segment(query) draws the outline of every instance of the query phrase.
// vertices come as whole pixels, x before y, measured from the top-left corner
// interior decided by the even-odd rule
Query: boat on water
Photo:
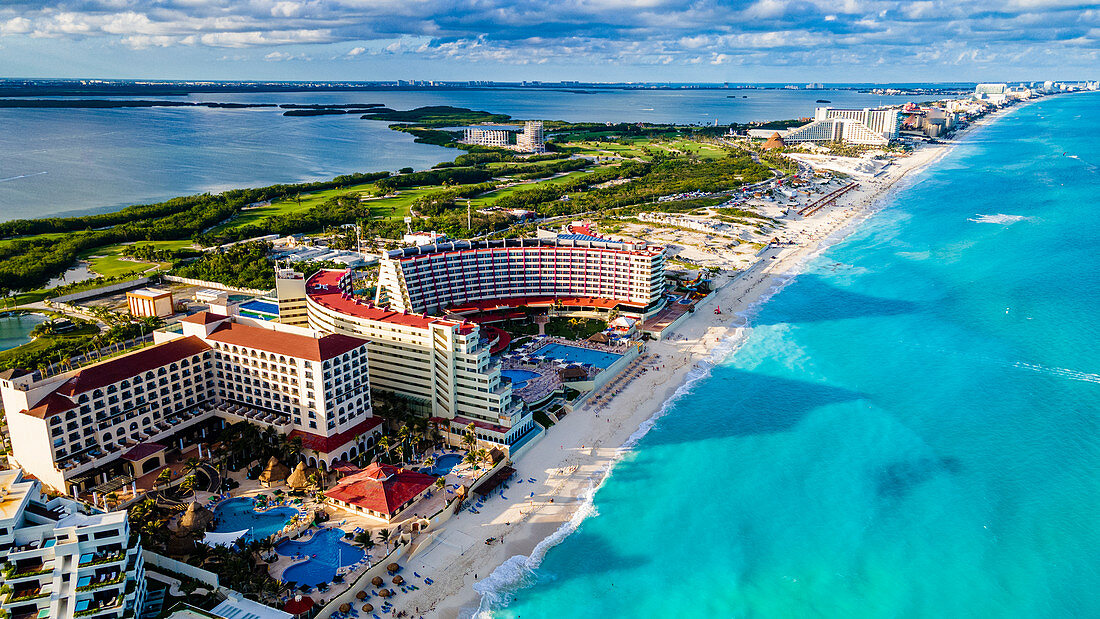
[[[831,101],[829,100],[823,99],[819,99],[815,101],[817,102],[815,103],[831,103]]]

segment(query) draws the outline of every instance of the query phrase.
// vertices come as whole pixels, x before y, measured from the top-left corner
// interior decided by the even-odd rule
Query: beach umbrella
[[[384,581],[380,576],[374,576],[371,581],[374,586],[377,587],[382,585]]]
[[[345,613],[349,612],[351,608],[349,604],[345,603],[339,607],[340,612]]]
[[[359,591],[356,595],[357,600],[362,600],[366,598],[368,594],[364,591]]]
[[[392,573],[397,571],[401,568],[400,567],[397,563],[392,563],[387,566],[386,570]]]
[[[374,608],[371,604],[367,603],[362,606],[362,610],[365,612],[371,612],[375,609]]]
[[[396,585],[401,585],[404,581],[402,576],[398,575],[392,579],[392,583]]]
[[[385,589],[381,589],[379,592],[379,595],[384,598],[389,597],[391,594],[389,590]]]

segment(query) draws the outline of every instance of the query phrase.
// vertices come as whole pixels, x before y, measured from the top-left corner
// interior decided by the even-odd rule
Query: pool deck
[[[430,517],[445,507],[445,497],[450,498],[454,495],[432,489],[431,496],[423,499],[404,512],[403,519],[389,524],[309,498],[304,500],[301,507],[312,509],[323,509],[329,516],[329,521],[322,524],[321,528],[312,527],[304,531],[296,541],[306,541],[323,528],[334,528],[353,533],[358,528],[369,531],[376,545],[368,551],[364,548],[370,559],[369,563],[347,574],[343,583],[332,583],[325,592],[312,591],[313,596],[319,595],[326,599],[332,599],[348,590],[348,582],[354,582],[360,573],[370,569],[385,559],[393,548],[393,544],[384,544],[378,534],[384,528],[392,531],[416,517]],[[288,493],[289,489],[286,485],[261,486],[258,480],[246,480],[244,471],[230,473],[231,478],[240,483],[240,487],[234,490],[231,498],[250,498],[260,494],[271,496],[278,488]],[[470,486],[476,481],[477,475],[466,466],[460,463],[446,475],[448,486],[459,484]],[[305,558],[296,559],[276,553],[276,560],[268,565],[268,573],[280,581],[287,568],[309,560]],[[199,501],[204,504],[212,494],[200,493]],[[448,450],[433,454],[437,456],[452,453]],[[462,451],[453,453],[465,456]]]

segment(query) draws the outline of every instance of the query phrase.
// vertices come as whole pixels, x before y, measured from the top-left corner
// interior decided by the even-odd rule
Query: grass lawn
[[[518,191],[522,191],[532,189],[539,186],[556,185],[563,184],[573,179],[589,174],[598,170],[606,169],[611,166],[600,166],[577,171],[570,172],[562,176],[540,180],[536,182],[523,183],[509,187],[498,189],[493,191],[471,199],[471,204],[476,208],[482,208],[490,206],[498,199],[502,197]]]
[[[142,272],[154,266],[158,266],[163,269],[170,268],[170,263],[155,263],[140,261],[136,261],[126,258],[122,254],[127,245],[117,244],[91,250],[80,258],[88,261],[92,271],[101,276],[107,277],[120,276],[136,272]]]
[[[29,353],[40,353],[50,350],[58,343],[66,341],[83,341],[99,332],[99,328],[92,324],[86,323],[80,325],[74,330],[66,334],[40,337],[20,346],[0,352],[0,365],[4,365],[11,359]],[[55,317],[63,317],[63,315],[46,312]],[[36,312],[41,312],[41,310],[32,310]]]
[[[22,236],[6,239],[0,239],[0,247],[4,246],[11,243],[16,240],[28,240],[51,239],[55,239],[63,237],[67,237],[74,234],[80,234],[80,232],[61,232],[57,233],[46,233],[35,235]]]
[[[322,204],[330,198],[356,191],[373,191],[374,187],[372,182],[343,188],[338,188],[302,194],[299,200],[293,197],[280,198],[272,201],[270,205],[242,211],[229,221],[212,229],[211,233],[215,234],[226,230],[238,228],[257,223],[267,218],[305,210]]]

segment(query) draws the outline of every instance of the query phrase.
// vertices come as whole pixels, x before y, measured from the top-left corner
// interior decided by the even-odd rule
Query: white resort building
[[[788,144],[802,142],[842,142],[865,145],[885,145],[897,138],[900,124],[900,115],[898,109],[841,109],[820,107],[815,110],[814,120],[806,125],[788,130],[781,135],[783,142]]]
[[[12,439],[12,462],[63,494],[115,490],[164,466],[166,452],[196,444],[227,423],[246,421],[303,439],[303,456],[309,464],[325,467],[373,448],[380,419],[372,417],[366,341],[345,335],[324,334],[271,322],[202,312],[188,317],[170,329],[156,332],[154,345],[108,360],[46,378],[19,369],[0,373],[0,389]]]
[[[498,148],[504,148],[523,152],[540,153],[546,150],[543,121],[525,121],[522,132],[511,129],[468,128],[464,130],[462,143]],[[513,134],[516,138],[513,143]]]
[[[375,302],[403,312],[440,312],[454,307],[480,304],[495,307],[535,305],[548,300],[576,306],[608,310],[616,306],[624,313],[648,315],[660,310],[664,285],[665,252],[663,248],[580,235],[564,234],[552,239],[537,238],[478,241],[459,241],[387,251],[380,258],[378,287]]]
[[[367,339],[373,389],[392,392],[408,400],[434,419],[446,438],[454,444],[460,440],[465,426],[474,423],[480,441],[509,449],[535,431],[535,422],[521,402],[513,399],[511,384],[500,379],[500,363],[490,359],[490,343],[481,341],[481,328],[475,323],[387,309],[355,296],[353,271],[319,271],[307,280],[295,273],[279,272],[277,277],[286,278],[279,289],[286,294],[306,298],[307,326],[322,331]]]
[[[87,508],[78,502],[62,497],[48,498],[37,480],[24,480],[22,470],[0,470],[0,550],[3,554],[3,565],[0,569],[0,584],[7,592],[0,596],[5,616],[11,619],[68,619],[85,616],[108,619],[141,616],[146,590],[142,550],[138,536],[131,534],[126,512],[83,514]]]

